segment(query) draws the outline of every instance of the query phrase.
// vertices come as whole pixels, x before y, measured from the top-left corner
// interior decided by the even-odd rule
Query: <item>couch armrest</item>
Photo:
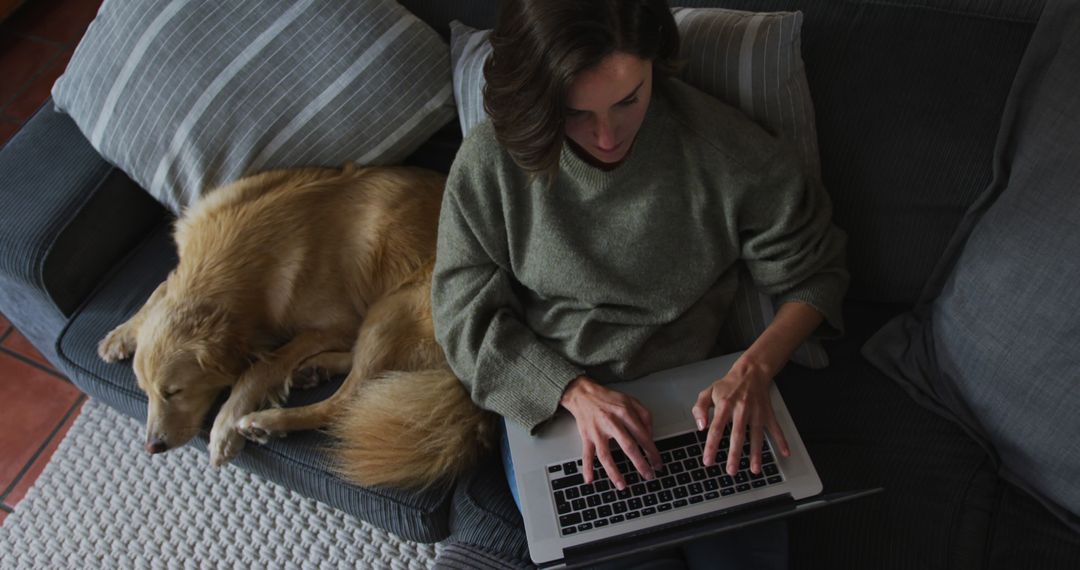
[[[49,359],[54,359],[53,343],[68,317],[110,268],[166,216],[166,211],[114,166],[106,162],[90,145],[69,116],[55,110],[50,99],[0,151],[0,309]]]

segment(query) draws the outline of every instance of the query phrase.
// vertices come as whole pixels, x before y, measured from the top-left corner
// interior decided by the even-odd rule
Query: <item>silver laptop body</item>
[[[577,476],[569,476],[562,470],[573,472],[575,463],[580,474],[581,440],[573,417],[563,409],[533,437],[513,422],[507,422],[507,433],[531,558],[539,566],[563,560],[565,549],[665,526],[679,521],[787,495],[796,500],[817,495],[822,492],[822,484],[775,384],[771,392],[774,412],[792,452],[786,459],[777,452],[772,454],[779,474],[768,477],[768,485],[763,478],[697,494],[667,502],[665,511],[658,504],[630,510],[639,514],[628,520],[624,500],[621,514],[611,514],[586,521],[580,519],[581,510],[567,512],[567,504],[561,504],[564,514],[557,513],[556,496],[565,503],[588,498],[575,490],[573,500],[565,497]],[[697,430],[690,411],[698,393],[726,374],[741,353],[736,353],[652,374],[633,381],[605,385],[636,398],[653,413],[653,433],[656,440]],[[774,449],[771,438],[766,436],[769,448]],[[704,442],[705,432],[700,432],[700,441]],[[733,491],[749,483],[749,488]],[[694,492],[705,488],[691,486]],[[602,527],[595,521],[604,519]]]

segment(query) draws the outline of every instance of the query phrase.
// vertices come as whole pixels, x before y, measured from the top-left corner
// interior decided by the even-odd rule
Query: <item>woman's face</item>
[[[580,73],[576,76],[568,91],[565,130],[573,148],[583,157],[601,165],[613,166],[622,161],[629,151],[641,126],[651,97],[652,77],[652,61],[616,51],[596,66]]]

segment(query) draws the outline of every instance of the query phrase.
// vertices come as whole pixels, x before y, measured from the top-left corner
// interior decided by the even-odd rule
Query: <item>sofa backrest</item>
[[[833,199],[835,222],[849,234],[848,262],[853,278],[848,298],[880,302],[914,303],[967,207],[990,180],[992,152],[1006,96],[1045,0],[672,0],[671,6],[712,7],[759,11],[796,10],[804,11],[803,54],[816,114],[824,181]],[[403,4],[448,38],[448,22],[454,18],[478,29],[493,26],[498,3],[494,0],[401,0]]]

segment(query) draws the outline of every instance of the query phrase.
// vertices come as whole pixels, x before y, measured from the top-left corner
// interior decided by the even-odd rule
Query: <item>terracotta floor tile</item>
[[[77,388],[65,381],[7,354],[0,353],[0,401],[4,407],[0,417],[0,493],[4,493],[45,442],[50,434],[81,395]]]
[[[27,3],[15,12],[7,23],[8,26],[25,34],[56,42],[73,45],[81,38],[89,24],[94,18],[102,0],[36,0]]]
[[[30,118],[50,96],[52,86],[56,80],[65,70],[74,50],[70,49],[56,57],[50,65],[46,68],[10,102],[4,110],[4,114],[8,117],[24,121]]]
[[[13,330],[2,344],[4,348],[30,359],[52,370],[55,370],[51,363],[17,330]]]
[[[58,54],[62,52],[61,48],[55,44],[29,39],[8,34],[0,34],[0,76],[3,80],[0,84],[0,105],[6,114],[6,106],[16,97],[22,93],[24,89],[37,75],[42,70],[53,63]]]
[[[78,403],[78,407],[63,423],[59,430],[49,441],[46,448],[42,452],[34,461],[30,468],[16,483],[14,488],[4,499],[4,503],[11,507],[16,507],[42,472],[80,412],[84,399]]]

